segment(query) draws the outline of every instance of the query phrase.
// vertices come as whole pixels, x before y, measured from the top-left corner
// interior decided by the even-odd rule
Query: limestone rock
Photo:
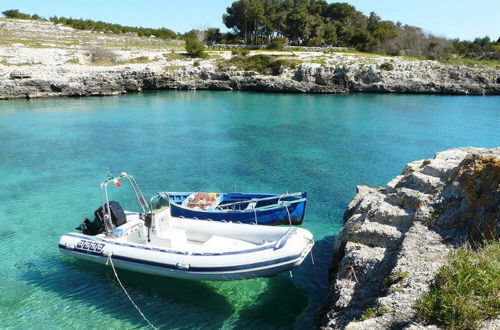
[[[387,184],[386,189],[378,189],[362,186],[357,188],[357,195],[349,205],[344,215],[344,225],[335,241],[330,272],[330,290],[328,302],[320,326],[325,329],[438,329],[434,326],[424,326],[418,323],[413,307],[415,302],[426,292],[439,268],[446,264],[448,253],[467,240],[473,242],[484,238],[498,239],[500,235],[500,149],[458,148],[437,153],[432,159],[415,161],[406,165],[401,174]],[[368,307],[377,312],[374,318],[358,321]],[[491,320],[484,323],[485,328],[498,325],[498,320]]]

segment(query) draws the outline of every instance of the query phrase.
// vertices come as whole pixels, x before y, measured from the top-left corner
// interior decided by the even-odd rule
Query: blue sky
[[[78,18],[88,18],[126,25],[150,27],[167,27],[178,32],[184,32],[194,28],[218,27],[225,30],[221,17],[227,7],[231,4],[233,0],[141,0],[99,0],[72,1],[68,0],[0,0],[0,12],[9,9],[17,9],[32,14],[37,13],[42,16],[49,17],[53,15]],[[412,1],[398,0],[344,0],[366,14],[374,10],[381,18],[421,27],[426,31],[441,36],[450,38],[471,39],[478,37],[488,36],[496,41],[500,36],[500,0],[416,0]]]

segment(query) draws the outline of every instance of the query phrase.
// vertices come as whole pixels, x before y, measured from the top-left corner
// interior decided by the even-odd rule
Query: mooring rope
[[[113,253],[109,253],[107,258],[106,265],[107,265],[109,261],[110,264],[116,279],[119,284],[132,304],[137,310],[145,321],[149,324],[150,327],[156,330],[158,329],[147,319],[138,306],[134,302],[121,282],[119,278],[115,268],[111,257]]]
[[[316,268],[316,267],[313,255],[313,252],[312,249],[310,253],[311,261],[314,270],[315,276],[317,281],[320,286],[321,287],[325,287],[321,282],[320,277]]]
[[[290,213],[288,209],[288,206],[286,204],[282,204],[285,206],[288,216],[289,224],[292,225]]]

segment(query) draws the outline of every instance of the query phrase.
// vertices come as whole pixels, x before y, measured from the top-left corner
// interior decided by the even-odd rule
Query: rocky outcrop
[[[437,271],[447,262],[447,254],[465,241],[474,242],[483,239],[499,239],[500,232],[500,149],[459,148],[440,152],[431,159],[416,161],[408,164],[400,175],[391,181],[383,188],[358,187],[357,195],[349,205],[344,217],[345,224],[336,239],[330,273],[330,290],[329,299],[320,325],[326,329],[346,328],[351,329],[414,329],[423,327],[415,316],[413,305],[428,289]],[[371,317],[361,321],[361,317],[370,307]]]
[[[280,74],[275,76],[263,75],[253,72],[241,72],[235,68],[221,71],[212,66],[193,67],[189,66],[177,68],[169,66],[121,65],[110,67],[100,67],[88,65],[61,65],[55,66],[35,65],[16,67],[0,65],[0,99],[63,96],[80,96],[113,95],[150,90],[173,89],[247,90],[301,93],[338,93],[361,92],[402,93],[466,94],[476,95],[500,94],[500,71],[489,68],[473,68],[442,65],[432,61],[406,61],[398,58],[392,71],[383,70],[377,62],[367,64],[361,62],[337,65],[302,64],[295,69],[282,69]]]

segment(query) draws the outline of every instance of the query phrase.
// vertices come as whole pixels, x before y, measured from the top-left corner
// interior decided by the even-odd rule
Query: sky
[[[217,27],[227,31],[222,22],[222,15],[227,7],[231,5],[232,0],[92,0],[79,1],[75,0],[0,0],[0,11],[15,9],[31,14],[38,14],[43,17],[60,16],[98,20],[125,25],[157,28],[166,27],[178,32],[184,32],[194,29]],[[421,27],[425,31],[441,37],[453,38],[459,38],[463,40],[472,40],[477,37],[489,36],[492,40],[497,40],[500,36],[500,0],[380,0],[339,0],[339,2],[348,2],[367,15],[372,11],[376,12],[382,19],[403,22],[401,23]]]

